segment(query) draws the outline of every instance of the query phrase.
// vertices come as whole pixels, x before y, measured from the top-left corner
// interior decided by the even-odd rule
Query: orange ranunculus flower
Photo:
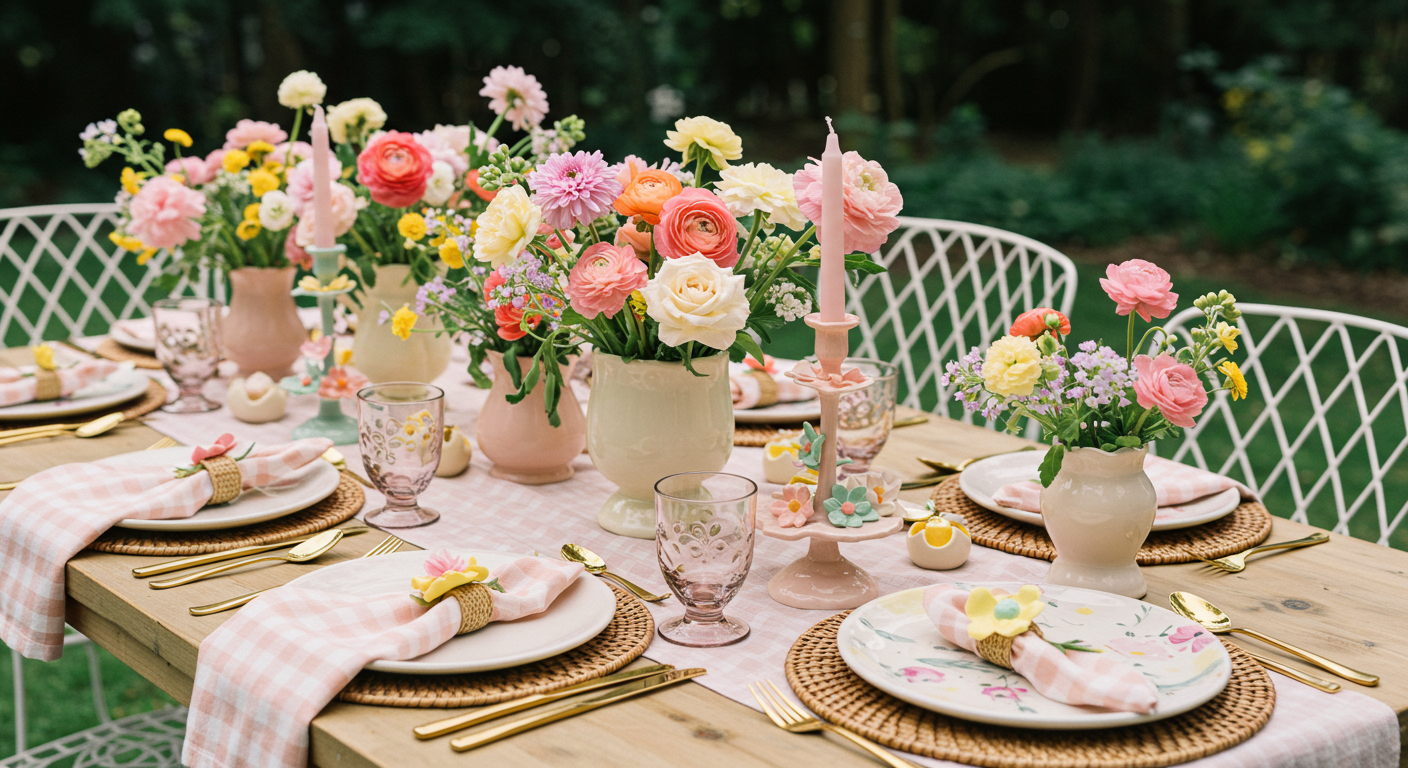
[[[464,183],[466,187],[481,199],[487,202],[491,202],[497,196],[497,191],[488,191],[478,184],[479,172],[476,168],[468,170],[464,177]]]
[[[651,225],[659,224],[661,208],[667,200],[681,193],[683,185],[672,175],[662,170],[648,169],[634,174],[630,182],[614,203],[615,210],[626,217],[638,216]]]
[[[630,245],[639,257],[643,259],[649,259],[651,247],[651,233],[638,231],[635,220],[628,220],[624,226],[620,227],[614,239],[614,245]]]
[[[1043,334],[1050,330],[1046,322],[1046,316],[1055,315],[1059,320],[1058,330],[1061,335],[1069,335],[1071,331],[1071,323],[1065,315],[1051,308],[1039,307],[1026,312],[1019,316],[1009,330],[1009,336],[1023,336],[1035,341]]]

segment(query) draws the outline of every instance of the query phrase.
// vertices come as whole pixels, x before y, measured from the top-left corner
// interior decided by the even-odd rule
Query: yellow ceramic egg
[[[971,536],[962,522],[954,522],[936,515],[923,522],[916,522],[909,530],[907,537],[907,547],[910,558],[919,567],[934,570],[946,570],[959,567],[965,563],[971,551]]]

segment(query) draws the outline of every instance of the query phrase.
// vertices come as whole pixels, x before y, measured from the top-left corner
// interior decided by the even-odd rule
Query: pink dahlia
[[[865,160],[858,152],[850,151],[843,154],[843,218],[843,247],[846,253],[875,253],[899,225],[897,216],[904,204],[898,186],[889,181],[887,173],[879,163]],[[820,230],[822,199],[821,166],[814,160],[795,174],[793,182],[798,206],[806,217],[818,226],[819,235],[825,236]]]
[[[579,151],[571,154],[553,154],[526,178],[534,192],[532,201],[542,209],[544,220],[552,227],[566,230],[577,224],[586,224],[610,211],[614,200],[624,189],[598,151],[590,153]]]
[[[573,309],[590,320],[603,313],[612,319],[624,306],[631,293],[644,287],[648,281],[646,264],[638,258],[634,249],[628,246],[618,246],[607,243],[597,243],[586,249],[570,272],[566,292]]]
[[[247,119],[242,119],[237,122],[236,126],[227,132],[224,149],[243,149],[256,141],[264,141],[272,145],[277,145],[288,138],[287,133],[277,125],[272,123]]]
[[[160,176],[147,182],[132,199],[129,211],[131,219],[126,230],[149,248],[173,248],[201,237],[199,218],[207,212],[205,198],[202,194],[179,183],[167,176]]]
[[[545,93],[536,78],[517,66],[505,67],[495,67],[483,80],[484,86],[478,94],[490,99],[490,108],[498,115],[505,117],[516,130],[525,130],[539,126],[549,110],[549,104]]]
[[[185,185],[193,187],[201,185],[211,180],[214,176],[203,159],[196,157],[183,157],[167,161],[165,168],[166,174],[179,174],[183,176]]]

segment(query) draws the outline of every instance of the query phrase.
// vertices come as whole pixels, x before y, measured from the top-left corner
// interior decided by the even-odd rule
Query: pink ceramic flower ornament
[[[811,489],[808,485],[796,484],[786,486],[783,490],[780,498],[775,498],[769,510],[776,516],[780,527],[792,527],[799,528],[806,524],[813,511],[811,503]]]
[[[423,565],[426,575],[433,578],[442,576],[449,572],[463,572],[469,565],[463,557],[453,554],[446,549],[442,549],[426,559]]]
[[[232,434],[226,433],[219,436],[213,445],[206,447],[196,446],[191,456],[191,463],[195,465],[207,459],[223,455],[234,447],[236,440]]]
[[[821,391],[841,394],[861,389],[869,385],[872,381],[857,368],[846,369],[840,374],[827,374],[820,365],[804,360],[799,362],[785,374],[803,385]]]

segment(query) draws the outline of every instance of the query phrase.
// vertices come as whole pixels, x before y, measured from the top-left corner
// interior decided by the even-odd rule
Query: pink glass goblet
[[[429,485],[440,462],[444,424],[444,391],[435,386],[413,382],[389,382],[366,387],[358,392],[359,418],[359,445],[365,469],[370,480],[386,497],[386,506],[364,515],[365,522],[381,528],[406,528],[427,525],[439,519],[440,513],[419,505],[417,498]]]
[[[198,413],[218,409],[220,405],[201,394],[204,386],[217,372],[222,349],[222,326],[223,308],[220,302],[202,298],[167,298],[152,303],[156,337],[156,355],[168,374],[178,387],[178,399],[162,406],[162,410],[173,413]]]
[[[723,616],[724,607],[738,594],[750,570],[754,544],[757,485],[746,477],[718,472],[692,472],[668,476],[655,484],[658,559],[667,584],[685,607],[685,615],[662,622],[657,630],[664,639],[677,644],[694,647],[714,647],[739,642],[751,631],[743,620]]]

